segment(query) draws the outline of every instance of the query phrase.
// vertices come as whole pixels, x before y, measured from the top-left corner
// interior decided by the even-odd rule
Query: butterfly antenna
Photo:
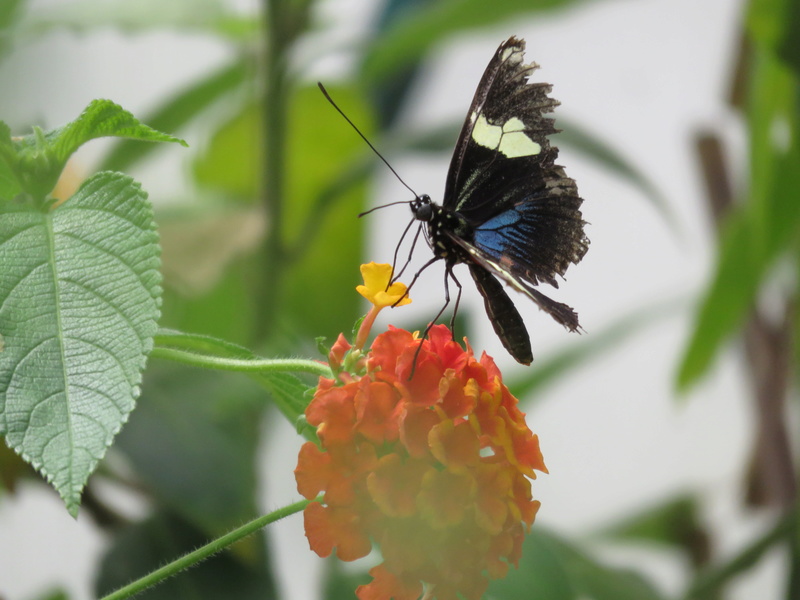
[[[391,206],[403,204],[409,204],[409,201],[398,201],[392,202],[374,207],[366,211],[359,213],[358,218],[362,217],[373,212],[373,211]]]
[[[350,125],[395,176],[401,184],[407,188],[416,198],[417,194],[399,175],[389,163],[353,122],[333,100],[321,82],[318,82],[318,86],[325,97],[328,101]],[[360,216],[372,211],[368,211],[358,216]],[[393,203],[398,204],[403,202]],[[384,206],[390,206],[390,204]]]

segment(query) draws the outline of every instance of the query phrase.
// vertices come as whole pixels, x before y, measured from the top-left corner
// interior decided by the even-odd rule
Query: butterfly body
[[[579,331],[578,315],[568,306],[550,299],[534,287],[543,282],[558,288],[557,276],[562,278],[569,265],[580,261],[588,248],[580,206],[582,202],[574,182],[555,161],[558,151],[550,144],[547,136],[556,132],[552,119],[544,117],[559,103],[548,96],[550,84],[527,82],[528,76],[539,66],[523,63],[524,41],[512,37],[500,46],[481,79],[456,145],[448,174],[442,205],[436,204],[425,194],[410,202],[415,219],[425,223],[427,239],[436,260],[445,260],[446,276],[458,283],[452,269],[457,263],[466,263],[484,301],[487,313],[497,334],[510,354],[520,363],[529,364],[532,360],[531,346],[523,320],[499,280],[527,296],[570,331]]]

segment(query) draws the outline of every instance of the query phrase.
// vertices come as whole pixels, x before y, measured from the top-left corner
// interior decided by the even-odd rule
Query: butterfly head
[[[415,219],[421,221],[428,222],[433,218],[434,212],[432,202],[430,196],[426,194],[416,196],[414,200],[410,202],[410,207]]]

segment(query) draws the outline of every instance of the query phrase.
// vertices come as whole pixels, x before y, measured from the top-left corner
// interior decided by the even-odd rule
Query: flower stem
[[[257,518],[196,550],[191,552],[110,594],[105,596],[100,600],[121,600],[129,598],[141,592],[162,582],[169,577],[206,559],[236,542],[254,533],[265,526],[283,518],[301,511],[312,501],[308,500],[302,500]]]
[[[163,347],[156,347],[151,352],[150,357],[172,360],[196,367],[243,372],[304,372],[320,376],[331,377],[331,371],[329,366],[319,361],[304,359],[239,359],[205,355],[193,352]]]

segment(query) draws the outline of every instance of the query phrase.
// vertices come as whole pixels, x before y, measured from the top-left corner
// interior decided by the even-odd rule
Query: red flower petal
[[[452,421],[446,420],[433,427],[429,435],[429,442],[433,455],[445,466],[450,470],[456,472],[464,472],[468,467],[477,465],[480,459],[480,444],[478,438],[467,420],[454,425]]]
[[[345,508],[327,507],[317,502],[312,502],[304,509],[304,521],[306,536],[313,551],[322,557],[328,557],[335,547],[338,559],[345,561],[352,561],[367,555],[371,549],[371,543],[368,537],[362,533],[359,525],[360,517],[355,512]]]
[[[369,572],[373,578],[372,582],[366,585],[359,586],[356,591],[356,595],[359,600],[416,600],[422,595],[423,587],[420,581],[396,576],[381,565],[372,568]]]
[[[357,409],[357,420],[356,425],[358,432],[371,442],[378,444],[385,442],[391,442],[397,439],[399,432],[399,426],[397,416],[398,401],[400,397],[396,390],[388,384],[383,382],[371,382],[367,379],[363,379],[368,385],[361,389],[356,396],[355,401]]]

